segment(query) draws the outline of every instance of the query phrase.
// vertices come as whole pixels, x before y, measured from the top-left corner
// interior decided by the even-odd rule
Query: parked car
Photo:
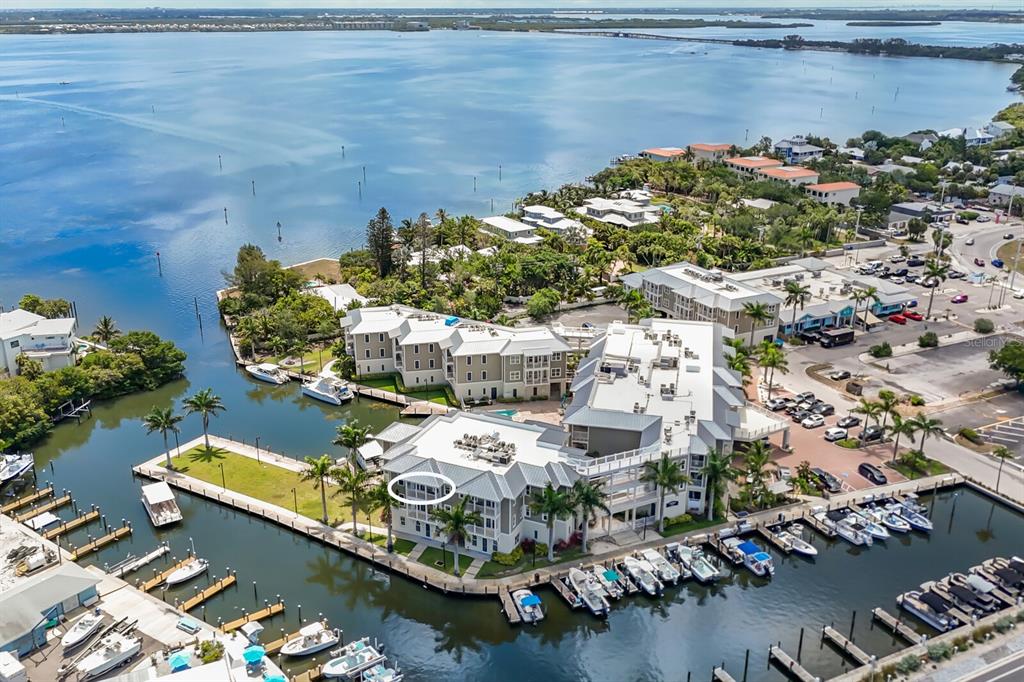
[[[991,260],[991,264],[995,267],[997,268],[1001,268],[1005,265],[1004,264],[1003,260],[996,258]]]
[[[822,416],[829,416],[835,413],[835,409],[833,405],[826,403],[822,403],[812,408],[811,413]]]
[[[905,277],[908,273],[909,275],[909,270],[906,268],[900,268],[896,270],[895,270],[893,274],[894,276],[901,277]]]
[[[863,477],[876,485],[884,485],[888,482],[886,477],[879,468],[872,464],[865,462],[858,465],[858,473]]]
[[[963,272],[956,270],[951,270],[947,272],[947,277],[950,279],[960,279],[966,276]]]
[[[820,468],[815,467],[810,470],[814,477],[818,487],[829,492],[834,494],[842,491],[842,485],[838,478]]]
[[[879,279],[887,280],[891,278],[893,274],[888,271],[883,271],[876,273],[876,275]]]
[[[824,425],[825,421],[823,416],[819,414],[810,414],[799,423],[806,429],[810,429],[820,427]]]
[[[917,321],[921,321],[925,318],[920,313],[913,311],[906,311],[901,315],[909,320]]]
[[[984,267],[985,265],[985,261],[980,258],[975,257],[973,260],[974,265],[980,267]]]
[[[969,220],[960,216],[955,217],[955,222],[959,224],[965,225],[969,224]]]
[[[966,246],[973,246],[975,243],[975,238],[971,237],[964,241]]]
[[[911,256],[906,262],[907,266],[912,267],[916,267],[921,266],[925,264],[925,260],[918,256]]]
[[[908,274],[905,278],[905,283],[917,283],[921,278],[919,275],[913,274]]]
[[[764,404],[766,408],[772,411],[778,411],[784,409],[787,405],[787,401],[785,398],[777,397],[769,400]]]
[[[935,277],[929,277],[918,280],[919,285],[928,288],[932,288],[936,287],[939,283],[939,279]]]
[[[895,276],[890,279],[890,281],[894,284],[901,284],[905,283],[905,281],[904,277],[900,276]]]
[[[859,417],[851,415],[842,418],[837,421],[837,426],[845,428],[850,428],[855,427],[860,425],[861,421]]]
[[[792,421],[796,423],[802,423],[806,419],[811,416],[811,412],[808,410],[798,410],[793,412],[791,416]]]
[[[829,427],[824,433],[824,439],[828,442],[833,442],[847,438],[848,433],[846,429],[838,427]]]
[[[890,256],[889,261],[893,263],[900,263],[906,260],[906,257],[900,254]]]
[[[890,322],[901,325],[907,325],[907,318],[900,314],[893,314],[887,318]]]
[[[976,222],[981,223],[986,223],[991,221],[991,217],[990,216],[982,215],[982,216],[977,217]]]
[[[796,336],[800,339],[806,343],[810,344],[814,344],[819,342],[820,336],[817,332],[813,331],[800,331]]]
[[[828,377],[832,380],[837,381],[841,381],[850,378],[851,374],[848,370],[838,370],[829,374]]]
[[[815,399],[815,393],[808,391],[799,394],[794,397],[798,402],[811,401]]]
[[[861,439],[865,442],[869,442],[879,440],[881,440],[884,434],[884,431],[880,425],[872,425],[863,429],[861,433]]]
[[[1024,289],[1019,289],[1013,293],[1013,298],[1018,299],[1024,299]]]
[[[967,294],[958,294],[951,298],[952,303],[958,304],[967,302],[969,298]]]

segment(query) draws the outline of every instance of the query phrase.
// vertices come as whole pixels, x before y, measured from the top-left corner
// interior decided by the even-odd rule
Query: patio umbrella
[[[243,658],[247,663],[252,664],[260,662],[266,654],[265,649],[261,646],[252,646],[247,648],[243,652]]]

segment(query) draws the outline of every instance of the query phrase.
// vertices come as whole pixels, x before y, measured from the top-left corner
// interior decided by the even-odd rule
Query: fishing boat
[[[622,597],[625,592],[621,582],[621,577],[616,571],[605,568],[599,564],[595,564],[592,568],[592,573],[604,590],[608,597],[616,600]]]
[[[923,593],[916,590],[912,590],[897,596],[897,602],[900,607],[910,613],[929,626],[941,632],[945,632],[955,626],[956,621],[944,614],[944,602],[932,593]]]
[[[19,477],[34,466],[34,455],[30,453],[25,453],[14,455],[0,455],[0,485],[6,483]]]
[[[815,556],[819,553],[815,547],[801,538],[787,531],[781,531],[776,533],[776,537],[785,545],[789,546],[792,551],[805,556]]]
[[[706,584],[712,583],[720,577],[720,571],[708,558],[699,547],[693,547],[672,543],[677,545],[674,550],[681,564],[690,571],[693,576],[700,582]]]
[[[640,587],[645,592],[651,596],[659,595],[663,588],[662,584],[650,570],[644,567],[643,563],[638,560],[634,557],[626,557],[623,562],[623,566],[625,571]]]
[[[753,573],[759,577],[771,577],[774,573],[774,563],[770,555],[754,542],[750,541],[741,541],[736,537],[723,540],[725,545],[741,555],[744,565]]]
[[[858,512],[850,512],[846,517],[851,523],[856,524],[863,528],[873,539],[886,540],[890,538],[890,534],[885,526]]]
[[[933,527],[932,521],[918,511],[903,504],[895,503],[887,505],[886,510],[897,514],[907,522],[913,529],[924,532],[930,532]]]
[[[61,639],[61,645],[65,651],[71,650],[87,641],[93,634],[99,630],[103,623],[103,616],[98,610],[94,612],[89,612],[83,615],[74,621],[67,630]]]
[[[254,378],[269,383],[280,385],[288,382],[290,378],[278,365],[269,363],[259,363],[261,364],[246,365],[245,370]]]
[[[680,573],[663,555],[653,548],[646,548],[641,553],[642,559],[651,565],[659,579],[664,583],[678,584],[680,577]]]
[[[142,495],[141,500],[154,527],[160,527],[180,522],[183,518],[172,491],[168,483],[162,481],[142,486]]]
[[[571,586],[592,614],[599,617],[607,616],[609,609],[609,604],[604,595],[604,591],[594,576],[574,567],[570,569],[568,579]]]
[[[512,592],[511,596],[523,622],[534,624],[544,619],[544,613],[541,606],[542,602],[531,590],[523,588]]]
[[[385,664],[377,664],[362,672],[361,678],[361,682],[401,682],[404,678],[404,674],[394,668],[387,667]]]
[[[854,545],[859,546],[865,545],[870,547],[873,543],[873,538],[861,524],[849,520],[842,513],[836,512],[830,512],[830,517],[833,521],[833,526],[839,536]],[[839,516],[831,516],[837,514]]]
[[[352,677],[372,667],[385,661],[384,655],[378,650],[377,646],[369,644],[368,638],[356,640],[341,648],[331,652],[332,657],[323,667],[321,673],[322,677]]]
[[[332,377],[320,376],[303,382],[301,392],[307,396],[334,405],[340,405],[353,399],[354,395],[346,383]]]
[[[101,639],[97,648],[78,662],[76,668],[81,675],[81,679],[88,680],[93,679],[119,667],[138,654],[142,646],[142,640],[128,635],[116,632],[110,632]]]
[[[909,532],[911,528],[910,524],[898,514],[883,508],[873,507],[866,512],[872,520],[883,525],[889,530],[894,532],[903,533]]]
[[[196,557],[168,575],[165,580],[166,586],[171,586],[187,582],[206,572],[208,568],[208,564],[207,560]]]
[[[283,656],[296,657],[308,656],[334,646],[341,640],[337,630],[328,629],[322,622],[315,622],[301,628],[298,637],[287,642],[281,647],[280,652]]]

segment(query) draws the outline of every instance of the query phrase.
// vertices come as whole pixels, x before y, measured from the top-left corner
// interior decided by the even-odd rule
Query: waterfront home
[[[745,157],[731,157],[724,160],[725,166],[738,175],[748,178],[753,178],[758,171],[769,168],[777,168],[783,166],[783,162],[777,159],[763,156],[749,156]]]
[[[749,208],[758,210],[765,211],[775,206],[779,202],[761,198],[755,199],[741,198],[740,203]]]
[[[925,151],[933,145],[939,139],[937,134],[933,132],[917,132],[904,135],[902,139],[909,141],[914,144],[916,144],[921,151]]]
[[[991,143],[995,139],[993,135],[983,129],[971,128],[951,128],[938,133],[939,137],[954,138],[963,138],[966,147],[973,147]]]
[[[1002,183],[991,188],[986,201],[992,206],[1005,207],[1009,205],[1011,198],[1013,198],[1016,210],[1014,214],[1019,215],[1020,208],[1024,199],[1024,187],[1013,185],[1006,183]]]
[[[774,153],[784,159],[788,164],[797,164],[808,160],[820,158],[823,156],[825,150],[821,147],[809,143],[805,136],[794,136],[793,138],[785,139],[779,141],[774,144],[773,149]]]
[[[559,397],[565,389],[567,376],[567,357],[570,347],[566,341],[546,327],[512,328],[428,312],[401,305],[366,307],[350,311],[342,321],[348,354],[355,359],[357,376],[365,376],[398,373],[404,385],[412,390],[448,385],[459,401],[472,402]]]
[[[678,147],[658,147],[645,149],[639,152],[639,157],[662,162],[684,157],[687,151]]]
[[[783,299],[776,295],[742,284],[720,270],[709,270],[687,262],[682,262],[666,266],[628,274],[621,278],[621,285],[628,290],[639,290],[655,309],[673,319],[714,322],[726,326],[735,336],[749,336],[753,324],[755,342],[775,338],[778,326],[777,317]],[[755,324],[744,312],[744,305],[750,303],[763,303],[772,315],[770,320]]]
[[[861,188],[858,184],[851,182],[831,182],[833,183],[810,184],[804,186],[805,192],[815,201],[823,204],[849,206],[853,200],[858,196]]]
[[[851,159],[855,161],[864,161],[865,157],[865,152],[863,149],[856,147],[841,147],[836,151],[840,154],[848,156]]]
[[[310,292],[325,299],[331,304],[335,311],[341,311],[348,310],[350,306],[354,304],[363,305],[369,300],[357,292],[349,283],[322,285],[313,287]]]
[[[660,207],[642,203],[633,199],[625,198],[610,199],[604,198],[592,198],[584,201],[583,205],[574,209],[576,213],[598,221],[626,228],[634,228],[641,225],[657,223],[664,210]]]
[[[504,216],[490,216],[482,219],[480,231],[506,240],[528,245],[540,243],[543,239],[536,234],[536,226],[532,225]]]
[[[522,207],[521,222],[536,228],[542,228],[557,234],[562,234],[571,229],[585,229],[580,221],[566,217],[563,213],[547,206],[539,205],[532,205]]]
[[[794,186],[799,186],[809,184],[817,183],[819,175],[816,171],[800,166],[783,166],[779,167],[764,168],[760,169],[754,173],[755,179],[777,182]]]
[[[18,374],[17,356],[23,353],[28,357],[41,363],[45,371],[51,371],[74,364],[76,351],[75,333],[77,329],[77,320],[73,317],[49,319],[37,314],[21,309],[16,309],[11,311],[0,313],[0,373],[5,371],[12,375]]]
[[[988,123],[985,128],[985,132],[992,136],[995,139],[1003,137],[1012,133],[1015,129],[1014,125],[1005,121],[995,121],[995,120]]]
[[[695,143],[688,146],[688,149],[695,160],[705,160],[711,162],[718,162],[723,160],[730,152],[734,145],[726,144]]]
[[[407,260],[408,266],[414,266],[419,265],[425,257],[427,263],[437,264],[445,260],[458,260],[467,258],[472,252],[468,247],[460,244],[447,247],[435,246],[428,247],[425,251],[417,251],[409,253]]]

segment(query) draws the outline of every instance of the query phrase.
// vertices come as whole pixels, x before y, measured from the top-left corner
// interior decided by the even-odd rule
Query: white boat
[[[850,543],[857,546],[873,546],[873,538],[863,525],[850,519],[840,512],[830,512],[829,517],[833,523],[833,527],[840,537]]]
[[[535,595],[531,590],[523,588],[512,592],[511,596],[523,622],[534,624],[544,619],[544,613],[542,609],[540,598]]]
[[[913,529],[928,533],[933,527],[931,520],[926,517],[921,513],[903,504],[893,503],[886,507],[887,511],[895,513],[902,517]]]
[[[304,382],[301,389],[303,394],[320,401],[335,405],[340,405],[351,400],[354,395],[346,383],[340,380],[331,377],[319,376]]]
[[[404,674],[393,668],[388,667],[384,664],[377,664],[362,672],[361,682],[401,682],[404,678]]]
[[[0,485],[17,478],[33,467],[34,463],[34,455],[29,453],[14,455],[0,455]]]
[[[643,565],[647,562],[641,562],[632,556],[624,558],[623,565],[627,574],[649,595],[654,596],[660,593],[662,589],[661,583],[651,571]]]
[[[294,657],[303,657],[334,647],[341,639],[337,631],[326,628],[322,622],[315,622],[301,628],[298,637],[287,642],[281,647],[280,653],[285,656]]]
[[[679,544],[674,549],[680,561],[684,567],[688,569],[695,578],[702,583],[706,584],[716,581],[720,576],[720,572],[716,566],[707,558],[699,547],[692,547],[685,545]]]
[[[604,595],[604,591],[594,576],[574,567],[570,569],[568,579],[570,584],[585,605],[595,616],[602,617],[607,616],[609,609],[609,604]]]
[[[592,568],[592,573],[604,590],[608,597],[616,600],[620,598],[624,595],[625,591],[621,583],[621,577],[616,571],[608,569],[599,564],[595,564]]]
[[[668,583],[677,584],[680,578],[680,573],[663,555],[653,548],[646,548],[641,553],[641,557],[653,567],[658,578],[664,583]]]
[[[110,632],[101,639],[97,648],[78,662],[76,667],[84,680],[94,679],[124,664],[141,651],[142,643],[141,639],[132,637],[116,632]]]
[[[187,582],[197,577],[207,571],[208,567],[207,560],[200,558],[193,558],[191,561],[169,574],[165,580],[166,586],[171,586]]]
[[[815,556],[819,553],[815,547],[801,538],[787,531],[781,531],[776,534],[777,538],[785,545],[789,546],[792,551],[807,556]]]
[[[757,576],[770,578],[774,573],[774,562],[770,555],[755,543],[751,541],[743,541],[735,537],[723,539],[723,544],[732,551],[742,556],[744,565]]]
[[[61,644],[65,651],[72,649],[82,644],[90,638],[93,634],[99,630],[103,622],[103,616],[98,612],[89,612],[76,619],[69,627],[61,639]]]
[[[339,649],[331,652],[332,657],[323,667],[321,673],[323,677],[353,677],[372,667],[385,661],[384,655],[380,653],[376,646],[370,645],[367,637],[354,641]]]
[[[904,519],[900,515],[886,509],[881,509],[876,507],[867,512],[874,521],[883,525],[891,531],[902,533],[909,532],[911,528],[910,524]]]
[[[262,363],[258,364],[248,365],[244,368],[252,377],[265,382],[280,385],[290,381],[289,377],[278,365],[269,363]]]
[[[900,595],[896,598],[899,606],[913,615],[926,624],[941,632],[945,632],[955,626],[956,621],[941,612],[942,606],[938,598],[933,593],[924,593],[914,590]]]
[[[889,539],[890,535],[886,527],[863,514],[856,512],[852,512],[846,517],[852,524],[860,526],[875,539],[884,540]]]
[[[61,522],[60,517],[51,512],[45,512],[25,521],[25,525],[36,531],[41,531],[50,526]]]
[[[172,491],[168,483],[162,481],[142,486],[142,496],[141,500],[154,527],[160,527],[180,522],[183,518]]]

